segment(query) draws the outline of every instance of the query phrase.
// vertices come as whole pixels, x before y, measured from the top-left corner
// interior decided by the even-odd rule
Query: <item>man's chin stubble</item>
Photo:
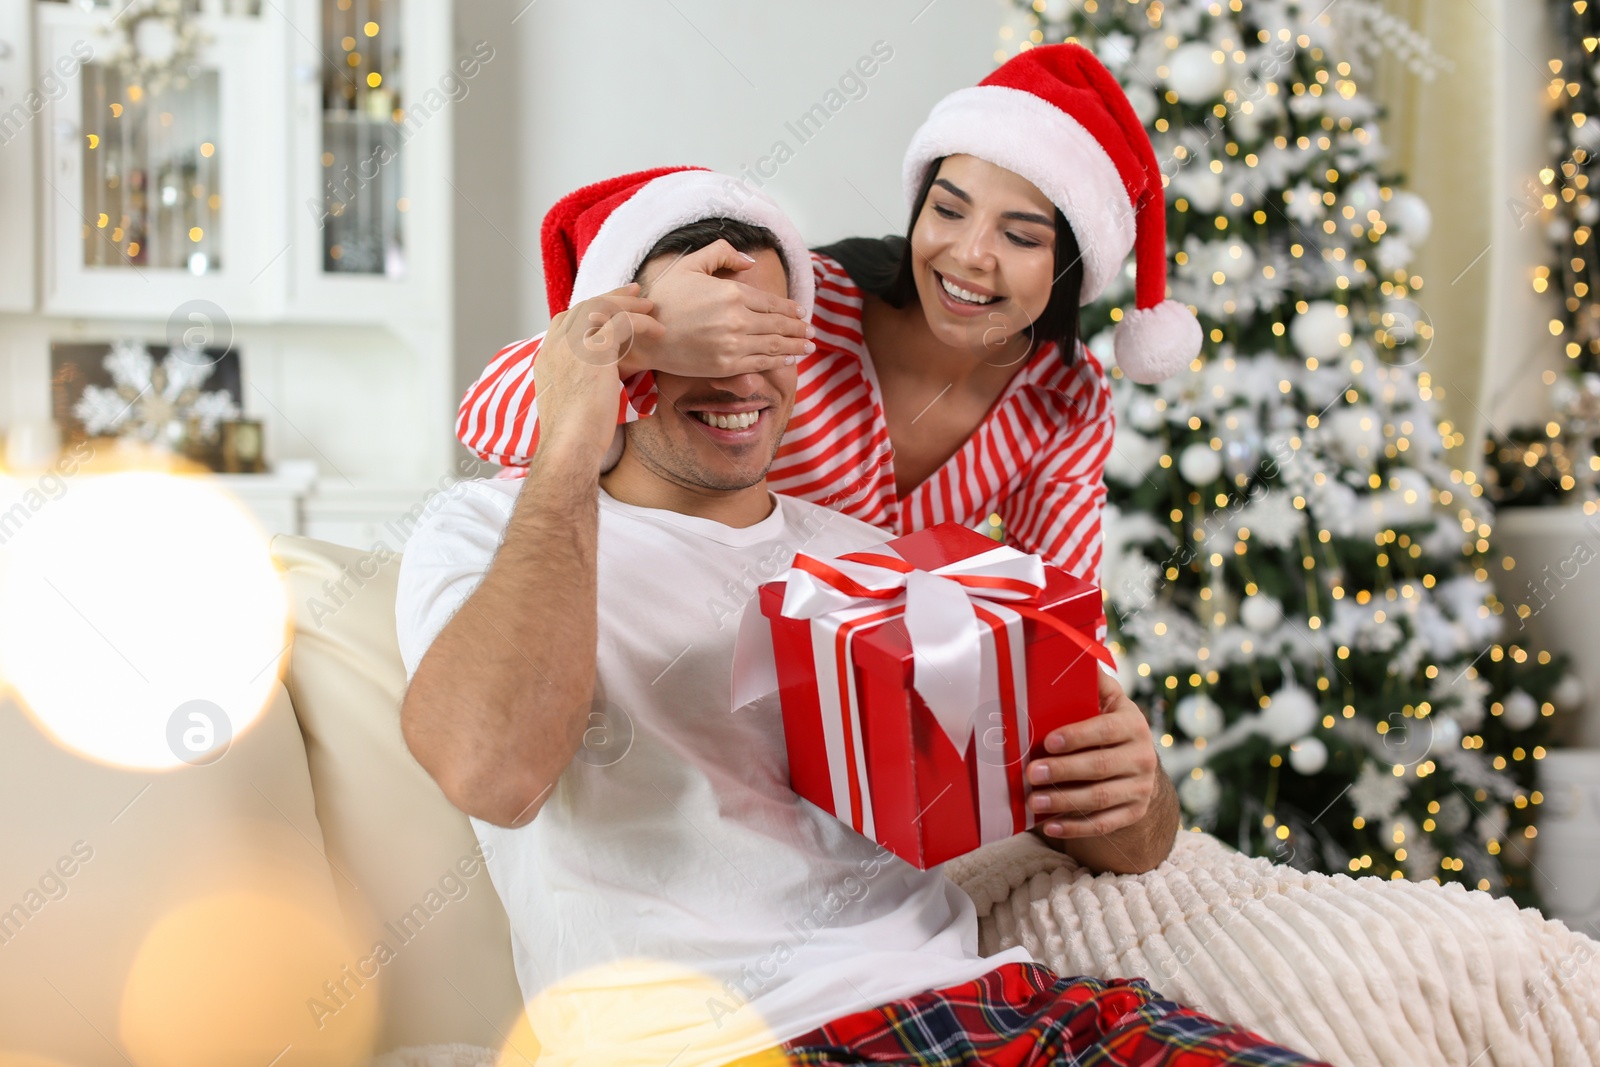
[[[716,472],[694,463],[664,462],[654,447],[655,440],[640,441],[636,434],[628,440],[628,446],[633,448],[642,464],[659,478],[683,488],[697,491],[736,492],[748,489],[764,481],[770,462],[759,471],[747,474],[733,471]],[[676,450],[666,449],[675,461],[679,457]]]

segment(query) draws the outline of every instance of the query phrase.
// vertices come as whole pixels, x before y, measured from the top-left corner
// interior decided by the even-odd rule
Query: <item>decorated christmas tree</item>
[[[1527,862],[1541,798],[1533,780],[1556,695],[1571,692],[1563,664],[1516,643],[1491,580],[1505,564],[1490,548],[1491,512],[1473,475],[1453,468],[1446,451],[1465,437],[1441,417],[1425,358],[1432,334],[1413,295],[1425,284],[1407,268],[1431,226],[1427,206],[1384,171],[1376,108],[1364,93],[1372,46],[1341,43],[1385,41],[1422,77],[1436,62],[1423,40],[1368,2],[1035,0],[1011,14],[998,57],[1047,41],[1075,40],[1091,48],[1126,88],[1166,174],[1171,295],[1197,309],[1208,343],[1188,372],[1149,388],[1112,373],[1116,416],[1103,571],[1113,642],[1130,695],[1154,717],[1163,761],[1177,783],[1187,821],[1247,851],[1310,870],[1460,882],[1533,900]],[[1132,267],[1104,299],[1084,311],[1083,334],[1110,367],[1109,330],[1133,295]]]
[[[1485,442],[1491,494],[1498,504],[1534,505],[1584,502],[1592,513],[1600,493],[1600,459],[1596,447],[1600,434],[1600,273],[1594,242],[1600,205],[1591,188],[1600,140],[1600,7],[1588,0],[1550,0],[1558,53],[1548,61],[1547,101],[1550,109],[1550,164],[1531,176],[1509,205],[1519,226],[1539,227],[1551,243],[1551,260],[1534,271],[1532,288],[1551,302],[1548,342],[1567,357],[1566,373],[1546,370],[1543,381],[1551,387],[1549,418]]]

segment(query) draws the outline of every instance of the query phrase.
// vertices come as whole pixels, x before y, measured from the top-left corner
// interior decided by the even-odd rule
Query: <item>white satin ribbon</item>
[[[903,588],[906,626],[914,656],[914,687],[958,751],[964,751],[973,729],[973,716],[979,704],[983,627],[974,612],[973,601],[1027,600],[1037,596],[1046,583],[1042,558],[1003,545],[998,547],[929,571],[913,570],[905,574],[871,564],[839,559],[824,561],[854,581],[879,593]],[[792,568],[787,576],[783,615],[794,619],[815,619],[849,607],[876,604],[887,607],[900,601],[860,598],[803,569]],[[994,577],[1025,583],[1031,591],[970,587],[953,580],[957,576]],[[893,554],[880,547],[874,553]]]

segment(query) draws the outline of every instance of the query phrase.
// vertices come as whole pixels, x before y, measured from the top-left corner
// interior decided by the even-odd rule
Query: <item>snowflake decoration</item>
[[[181,446],[190,423],[196,425],[200,439],[213,439],[221,422],[240,416],[240,408],[226,391],[203,391],[201,387],[213,372],[213,364],[173,349],[157,364],[142,342],[117,341],[103,363],[113,378],[112,389],[88,384],[73,410],[91,436],[109,434],[172,447]]]
[[[1363,764],[1356,781],[1349,789],[1348,795],[1357,814],[1368,821],[1378,821],[1387,819],[1392,816],[1408,793],[1408,788],[1403,779],[1385,770],[1375,761],[1369,760]]]

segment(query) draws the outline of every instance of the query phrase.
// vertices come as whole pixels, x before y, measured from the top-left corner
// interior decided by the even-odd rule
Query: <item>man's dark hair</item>
[[[786,277],[790,277],[791,269],[777,236],[765,227],[725,217],[712,217],[692,222],[671,231],[659,239],[644,256],[641,266],[662,255],[684,256],[706,247],[720,239],[727,241],[735,250],[750,255],[761,250],[772,250],[777,254]]]
[[[848,238],[815,250],[838,261],[859,287],[896,308],[904,308],[918,300],[910,238],[944,158],[940,156],[928,167],[912,206],[906,237],[890,235],[883,238]],[[1072,366],[1077,354],[1083,267],[1081,252],[1072,229],[1060,209],[1055,208],[1054,282],[1045,308],[1029,328],[1036,352],[1046,343],[1056,341],[1065,365]]]

